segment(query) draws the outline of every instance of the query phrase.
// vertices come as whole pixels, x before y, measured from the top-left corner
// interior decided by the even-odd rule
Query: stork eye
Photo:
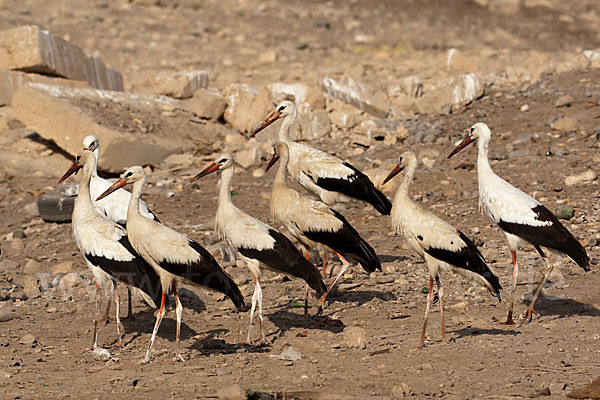
[[[131,172],[127,172],[125,175],[125,178],[129,177],[133,174]]]
[[[473,134],[474,130],[474,127],[471,127],[470,132],[470,134]]]
[[[219,160],[218,164],[223,164],[228,160],[225,158],[221,158],[223,159]]]
[[[278,108],[278,112],[282,112],[285,108],[287,106],[283,105]]]
[[[79,162],[81,157],[81,156],[78,155],[76,158],[76,161]]]

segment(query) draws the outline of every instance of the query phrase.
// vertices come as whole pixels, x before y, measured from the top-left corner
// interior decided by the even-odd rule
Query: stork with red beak
[[[229,297],[238,309],[244,306],[243,297],[236,284],[231,278],[219,265],[212,255],[196,242],[157,221],[146,218],[141,215],[139,207],[141,195],[146,181],[146,175],[142,167],[134,166],[126,170],[117,181],[100,196],[98,201],[128,184],[133,183],[132,195],[129,204],[127,218],[127,234],[132,246],[156,272],[160,277],[162,288],[161,303],[151,339],[144,361],[146,363],[150,361],[150,356],[157,332],[165,312],[165,304],[168,287],[172,289],[175,298],[177,323],[176,333],[175,360],[184,361],[179,349],[180,330],[183,307],[179,299],[177,289],[178,285],[184,284],[203,287],[221,292]]]
[[[93,349],[97,347],[97,334],[101,301],[101,290],[106,282],[110,282],[115,296],[118,339],[118,346],[122,348],[120,325],[120,298],[116,286],[117,279],[137,289],[148,304],[155,308],[158,303],[162,290],[159,277],[156,273],[134,250],[128,240],[125,229],[100,215],[94,207],[90,194],[90,181],[93,174],[96,161],[93,153],[87,150],[79,153],[73,166],[64,174],[59,183],[83,168],[78,195],[75,202],[72,218],[72,227],[75,240],[86,261],[96,281],[96,318],[94,322]]]
[[[259,322],[261,339],[258,344],[264,344],[265,336],[263,328],[262,301],[262,290],[260,284],[261,267],[280,273],[293,276],[302,279],[306,282],[305,301],[305,317],[307,313],[307,303],[308,285],[317,292],[317,296],[321,297],[326,291],[326,287],[322,280],[319,272],[313,264],[306,260],[290,240],[280,232],[242,211],[233,204],[230,192],[230,186],[234,171],[235,160],[231,154],[223,154],[192,179],[196,180],[217,171],[222,171],[217,210],[215,221],[215,229],[231,250],[240,257],[250,270],[254,279],[254,291],[250,315],[250,325],[247,338],[247,344],[251,342],[250,337],[256,304],[258,301],[259,313]]]
[[[315,247],[322,253],[330,248],[342,263],[342,268],[321,298],[318,314],[322,311],[322,306],[328,293],[339,278],[348,268],[349,264],[345,257],[353,259],[360,263],[366,272],[370,273],[376,270],[381,270],[380,262],[374,250],[358,233],[342,215],[322,202],[303,195],[288,186],[286,182],[286,172],[290,156],[287,143],[279,142],[274,145],[275,153],[267,166],[267,171],[281,157],[281,163],[274,180],[270,204],[273,217],[280,221],[296,239],[309,248]]]
[[[532,197],[508,183],[493,172],[488,161],[488,150],[491,137],[491,131],[485,123],[477,123],[470,128],[469,133],[464,139],[447,157],[450,158],[473,142],[477,141],[478,147],[477,169],[479,188],[479,207],[496,223],[506,236],[512,254],[513,276],[511,295],[506,324],[513,324],[513,307],[519,270],[517,260],[517,250],[523,245],[528,243],[534,246],[547,265],[547,271],[536,290],[532,300],[525,313],[523,323],[531,321],[533,313],[537,315],[534,306],[543,286],[552,270],[553,266],[542,249],[544,247],[554,252],[565,254],[587,272],[589,268],[590,260],[584,248],[570,232],[559,221],[553,213]]]
[[[297,120],[298,112],[295,104],[290,101],[282,101],[276,108],[251,134],[252,137],[279,119],[283,120],[279,132],[279,141],[287,144],[289,151],[288,171],[291,177],[297,181],[310,192],[316,194],[325,204],[332,205],[342,202],[347,202],[352,198],[367,202],[383,215],[389,215],[391,210],[391,203],[383,193],[377,189],[367,176],[352,165],[338,158],[306,145],[295,142],[289,139],[290,130]]]
[[[401,155],[399,165],[384,179],[384,184],[405,168],[404,177],[395,196],[391,215],[393,228],[399,234],[403,235],[412,249],[423,258],[429,268],[429,292],[420,342],[423,347],[429,311],[433,298],[433,281],[436,281],[440,301],[442,341],[447,342],[445,331],[444,312],[444,289],[439,278],[439,271],[452,271],[461,275],[472,282],[483,286],[500,301],[500,292],[501,286],[498,279],[477,248],[468,237],[448,223],[426,210],[410,198],[408,191],[417,166],[417,158],[413,152],[406,152]]]

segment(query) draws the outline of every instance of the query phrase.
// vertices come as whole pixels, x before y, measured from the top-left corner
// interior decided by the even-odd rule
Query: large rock
[[[88,83],[83,81],[71,80],[55,77],[51,77],[34,73],[26,73],[18,71],[0,70],[0,106],[10,104],[15,91],[31,82],[63,86],[73,88],[88,88],[90,87]]]
[[[208,85],[208,75],[207,71],[198,70],[194,71],[177,73],[163,74],[156,77],[153,82],[154,88],[154,92],[159,95],[163,95],[180,99],[186,99],[191,98],[198,89],[206,89]]]
[[[378,118],[386,118],[390,113],[390,107],[382,104],[376,103],[366,91],[363,86],[349,77],[341,80],[336,80],[330,77],[324,77],[319,80],[319,85],[323,91],[329,96],[340,100]]]
[[[9,69],[55,76],[87,82],[93,87],[97,89],[123,91],[123,79],[119,72],[106,66],[100,59],[89,57],[78,47],[63,40],[36,26],[23,26],[0,32],[0,69]]]
[[[227,107],[224,114],[224,119],[233,126],[242,132],[251,132],[271,110],[273,107],[271,103],[269,94],[266,89],[258,89],[245,84],[235,83],[227,87],[224,93],[227,100]]]
[[[227,105],[226,99],[221,94],[214,90],[204,89],[200,89],[194,92],[193,97],[182,102],[183,107],[194,113],[198,117],[206,119],[217,120],[222,117]]]
[[[140,113],[139,121],[149,115],[160,115],[163,108],[175,108],[179,106],[179,102],[170,98],[150,95],[136,95],[127,93],[89,89],[71,89],[39,84],[29,84],[15,92],[11,109],[11,117],[17,119],[44,138],[53,142],[74,156],[81,150],[83,137],[92,133],[99,137],[102,148],[102,154],[99,166],[106,171],[121,172],[126,167],[134,165],[160,164],[164,158],[173,153],[194,149],[194,142],[191,137],[192,129],[184,118],[191,135],[183,135],[173,129],[162,129],[157,135],[130,129],[122,129],[118,124],[106,119],[106,115],[112,115],[116,117],[126,109],[128,114],[126,121],[131,122],[136,111]],[[157,125],[161,120],[153,120]]]
[[[416,105],[420,113],[436,113],[448,106],[463,106],[481,97],[484,93],[484,86],[480,79],[474,74],[463,74],[449,80],[450,81],[443,82],[432,90],[426,92],[422,97],[418,99]]]

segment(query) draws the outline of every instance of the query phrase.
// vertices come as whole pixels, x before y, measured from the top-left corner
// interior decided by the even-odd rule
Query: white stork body
[[[529,243],[533,245],[546,263],[548,268],[546,274],[538,287],[530,304],[526,311],[524,322],[529,322],[535,312],[533,308],[544,284],[553,267],[540,247],[545,247],[555,252],[566,254],[585,270],[589,270],[589,259],[585,250],[574,237],[558,220],[551,212],[535,199],[510,184],[495,174],[490,167],[488,159],[488,151],[491,134],[489,127],[483,123],[478,123],[471,127],[469,134],[454,150],[448,157],[449,158],[474,141],[478,139],[478,151],[477,166],[479,193],[479,206],[500,228],[504,233],[511,249],[513,264],[513,283],[506,324],[513,324],[513,310],[518,273],[518,268],[516,252],[522,245]]]
[[[95,160],[94,154],[89,151],[83,151],[77,157],[77,161],[63,177],[61,181],[65,179],[79,169],[83,168],[78,195],[75,202],[72,218],[72,227],[75,240],[86,261],[95,279],[97,291],[97,312],[94,329],[93,349],[97,344],[97,331],[101,301],[100,292],[106,281],[110,282],[112,291],[115,295],[115,302],[117,306],[116,317],[118,336],[118,346],[122,347],[121,339],[119,309],[119,295],[116,289],[116,279],[136,288],[150,306],[156,307],[155,302],[158,293],[162,291],[159,278],[152,268],[135,252],[129,243],[125,230],[117,224],[102,217],[95,209],[92,203],[89,186]]]
[[[338,158],[306,145],[294,142],[289,137],[289,131],[296,121],[298,115],[296,106],[291,101],[284,101],[277,106],[276,111],[269,115],[261,125],[254,130],[252,137],[278,119],[284,118],[279,133],[279,141],[286,143],[289,149],[290,159],[288,165],[288,171],[291,177],[297,181],[310,192],[316,194],[325,204],[334,205],[341,202],[346,202],[353,198],[368,202],[382,214],[389,215],[391,208],[391,204],[387,197],[377,189],[367,176],[350,164]]]
[[[144,362],[149,362],[151,350],[159,327],[165,312],[165,301],[168,288],[171,287],[175,298],[177,322],[175,359],[183,361],[179,348],[180,328],[183,308],[179,299],[176,286],[183,284],[199,286],[219,291],[228,296],[239,309],[244,305],[243,297],[237,286],[228,274],[223,271],[217,262],[208,251],[194,241],[159,222],[142,216],[139,211],[141,194],[147,177],[142,167],[136,166],[125,171],[115,183],[99,197],[103,198],[129,183],[133,183],[133,190],[129,205],[127,219],[127,234],[133,247],[159,275],[163,289],[162,293],[161,304]]]
[[[273,228],[242,211],[234,205],[231,199],[230,186],[234,171],[235,160],[231,154],[225,154],[220,156],[210,165],[197,175],[194,179],[200,178],[218,170],[222,170],[221,182],[215,221],[215,228],[219,235],[227,244],[230,250],[241,258],[250,270],[254,279],[254,290],[250,315],[250,324],[247,339],[249,345],[255,308],[258,301],[259,309],[259,321],[261,338],[259,344],[263,343],[265,339],[262,323],[262,290],[260,286],[261,267],[268,269],[275,272],[294,276],[305,280],[317,293],[319,297],[325,293],[326,287],[321,278],[319,272],[312,263],[306,260],[289,239]]]
[[[99,213],[108,219],[124,227],[126,223],[128,205],[132,194],[126,190],[119,191],[112,196],[98,201],[95,200],[114,183],[98,176],[97,169],[98,160],[99,160],[100,147],[98,138],[94,135],[89,135],[84,138],[83,142],[84,150],[89,150],[93,152],[95,156],[95,162],[93,171],[90,182],[90,193],[93,200],[94,206]],[[144,202],[140,199],[140,213],[144,216],[151,219],[156,219],[156,216],[149,210]]]
[[[500,300],[500,285],[497,277],[487,264],[478,249],[466,236],[451,225],[420,206],[410,198],[408,191],[417,166],[417,159],[414,153],[406,152],[401,155],[399,164],[384,181],[386,182],[406,167],[406,172],[393,201],[391,216],[394,230],[405,237],[411,248],[424,259],[428,267],[430,278],[428,299],[419,346],[423,346],[429,310],[433,299],[433,280],[435,279],[438,289],[440,301],[442,340],[446,343],[444,315],[444,289],[439,278],[439,271],[453,271],[465,277],[471,282],[484,286],[495,296]]]
[[[300,242],[309,247],[316,247],[325,253],[324,249],[331,249],[344,265],[321,299],[321,305],[330,289],[349,266],[344,257],[349,257],[359,262],[368,273],[382,269],[379,260],[372,247],[360,237],[358,233],[342,215],[321,202],[302,195],[286,184],[286,170],[289,157],[288,147],[284,142],[280,142],[275,145],[276,152],[267,169],[280,157],[281,163],[274,180],[270,204],[272,215],[284,225]]]

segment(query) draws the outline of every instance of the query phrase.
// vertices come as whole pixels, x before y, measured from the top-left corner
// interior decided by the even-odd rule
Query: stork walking
[[[517,249],[529,242],[544,260],[547,266],[547,270],[535,293],[531,302],[525,313],[523,323],[531,321],[533,313],[537,315],[534,306],[544,284],[552,270],[553,266],[542,249],[544,247],[554,252],[566,254],[582,268],[587,272],[589,268],[590,260],[584,248],[577,240],[559,221],[551,212],[538,201],[507,182],[495,174],[490,167],[488,159],[488,150],[491,134],[489,127],[484,123],[477,123],[470,128],[469,133],[464,139],[447,157],[450,158],[474,141],[478,141],[478,149],[477,168],[479,192],[479,206],[498,226],[504,232],[511,250],[513,267],[513,280],[506,324],[514,324],[513,317],[513,309],[517,282],[519,270],[517,260]]]
[[[146,180],[146,175],[142,167],[134,166],[126,170],[117,181],[102,194],[98,199],[103,198],[129,183],[133,183],[132,195],[129,204],[127,218],[127,234],[133,247],[154,269],[160,277],[162,288],[161,304],[148,348],[143,362],[148,363],[155,338],[165,312],[165,304],[168,287],[171,288],[175,299],[177,323],[176,332],[175,360],[184,361],[179,349],[180,330],[183,308],[178,295],[177,286],[181,284],[200,286],[219,291],[229,297],[238,309],[244,306],[243,297],[236,284],[231,278],[219,265],[212,255],[196,242],[157,221],[142,216],[140,212],[140,199]]]
[[[288,165],[288,171],[291,177],[297,181],[310,192],[316,194],[325,204],[332,205],[341,202],[347,202],[352,198],[364,201],[370,204],[379,212],[384,215],[389,215],[391,210],[391,203],[385,195],[375,187],[371,180],[367,176],[352,165],[338,158],[306,145],[294,142],[289,137],[290,130],[297,120],[298,113],[295,104],[290,101],[282,101],[276,108],[252,133],[252,137],[271,124],[279,119],[283,119],[279,132],[279,141],[286,143],[289,149],[290,159]]]
[[[270,204],[272,215],[283,224],[294,237],[309,248],[317,248],[322,254],[330,248],[342,263],[342,268],[320,299],[317,315],[321,313],[326,296],[342,274],[347,270],[349,264],[345,257],[353,259],[360,263],[366,272],[370,273],[376,270],[381,270],[380,262],[373,248],[367,243],[341,214],[322,202],[302,195],[287,185],[286,176],[290,154],[286,143],[279,142],[274,145],[275,153],[267,166],[267,171],[280,157],[281,163],[274,179]]]
[[[242,259],[252,273],[254,282],[254,291],[250,315],[250,324],[246,343],[251,344],[251,332],[256,304],[258,302],[259,312],[260,340],[258,344],[264,344],[265,336],[263,328],[262,301],[262,290],[260,284],[261,267],[280,273],[293,276],[302,279],[306,282],[305,297],[305,317],[307,313],[307,298],[309,286],[317,292],[317,296],[321,297],[327,289],[316,267],[306,259],[288,238],[273,228],[237,208],[232,201],[230,193],[230,186],[234,171],[235,160],[231,154],[223,154],[193,178],[195,180],[217,171],[222,171],[217,210],[215,221],[215,228],[221,239],[225,241],[228,247]]]
[[[76,161],[60,180],[60,183],[79,170],[83,168],[78,195],[75,201],[72,218],[72,229],[77,244],[93,274],[96,284],[96,317],[94,323],[94,329],[92,350],[97,347],[97,333],[99,321],[101,302],[101,291],[106,282],[110,282],[116,305],[116,320],[118,336],[118,346],[122,347],[120,324],[120,297],[115,285],[117,279],[137,289],[147,303],[155,309],[162,290],[159,275],[134,251],[129,242],[124,228],[100,215],[94,207],[90,194],[90,182],[96,162],[94,154],[88,150],[84,150],[76,157]]]
[[[430,307],[433,299],[433,284],[434,278],[438,289],[440,304],[442,341],[447,342],[445,331],[444,308],[444,288],[439,277],[439,271],[452,271],[461,275],[470,281],[483,286],[500,301],[500,292],[501,286],[497,277],[488,265],[480,252],[468,237],[451,225],[422,207],[411,199],[408,192],[417,166],[417,158],[413,152],[405,152],[400,157],[399,165],[384,179],[384,184],[405,168],[405,172],[402,182],[397,190],[393,203],[391,215],[393,228],[399,234],[403,235],[412,249],[423,258],[427,265],[430,277],[429,282],[429,291],[419,346],[423,346]]]
[[[94,207],[99,214],[116,223],[124,227],[126,226],[127,210],[131,193],[125,190],[121,191],[110,197],[99,201],[95,201],[96,198],[112,185],[112,182],[100,177],[97,171],[97,167],[99,159],[100,149],[99,139],[94,135],[88,135],[83,140],[83,150],[88,150],[93,152],[95,156],[95,162],[89,185],[90,194]],[[146,204],[140,200],[140,211],[145,217],[158,220],[156,216],[148,209]],[[114,294],[115,282],[111,287],[110,297],[111,301],[107,302],[107,307],[103,319],[105,323],[107,319]],[[130,287],[127,285],[128,297],[128,309],[127,318],[132,316],[132,305]]]

